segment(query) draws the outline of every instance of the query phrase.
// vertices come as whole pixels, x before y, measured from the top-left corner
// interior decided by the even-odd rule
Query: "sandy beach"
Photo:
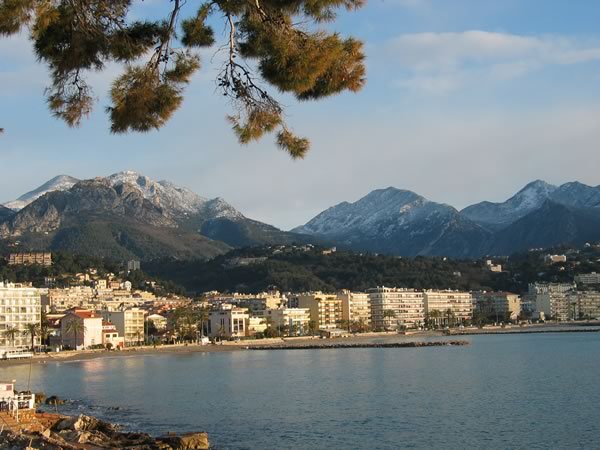
[[[314,347],[315,345],[321,347],[333,346],[340,343],[367,343],[376,341],[395,342],[413,340],[417,338],[442,337],[444,333],[427,331],[404,335],[393,332],[383,333],[365,333],[360,335],[333,339],[321,339],[317,337],[294,337],[235,341],[224,341],[218,344],[201,345],[197,344],[182,344],[132,347],[121,350],[95,350],[67,351],[43,354],[36,354],[33,358],[13,360],[0,360],[0,368],[28,364],[43,364],[57,362],[70,362],[109,357],[125,357],[164,354],[207,352],[219,352],[242,351],[250,347],[261,346],[280,347],[304,345]]]
[[[380,343],[393,343],[426,340],[434,338],[450,338],[460,336],[487,334],[491,335],[525,333],[547,333],[600,332],[600,324],[595,322],[584,324],[539,324],[523,326],[474,328],[456,329],[449,333],[441,331],[418,331],[402,334],[394,332],[380,333],[368,333],[340,338],[328,339],[321,339],[317,337],[295,337],[233,341],[225,341],[219,344],[182,344],[132,347],[117,351],[97,350],[70,351],[42,354],[38,354],[29,359],[7,360],[0,360],[0,368],[19,365],[82,361],[93,359],[111,357],[125,357],[180,353],[244,351],[251,347],[276,347],[280,348],[304,346],[311,349],[335,346],[341,344],[353,344],[360,345]]]

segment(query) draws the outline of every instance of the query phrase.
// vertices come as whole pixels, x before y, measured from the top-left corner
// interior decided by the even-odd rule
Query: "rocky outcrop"
[[[33,233],[48,233],[54,231],[64,224],[74,223],[87,216],[103,216],[120,217],[142,222],[149,225],[163,227],[177,227],[176,222],[165,215],[160,207],[155,205],[144,197],[140,192],[131,186],[122,184],[114,186],[104,179],[80,181],[67,191],[57,191],[51,192],[41,197],[17,213],[0,227],[0,233],[3,237],[14,236],[19,236],[26,232]]]
[[[159,441],[170,446],[171,448],[179,450],[192,450],[209,449],[208,433],[199,432],[201,433],[187,433],[180,436],[166,436],[158,438]]]
[[[118,425],[105,422],[93,417],[82,415],[78,417],[60,416],[53,426],[41,432],[27,432],[19,434],[7,433],[0,435],[0,448],[14,449],[29,448],[39,448],[55,450],[64,449],[82,449],[97,448],[118,449],[130,448],[138,450],[202,450],[210,448],[207,433],[201,432],[178,435],[172,435],[156,438],[145,433],[123,432]]]
[[[61,405],[65,404],[65,400],[61,399],[56,396],[53,395],[45,399],[45,401],[44,401],[46,405]],[[36,395],[36,400],[37,398],[37,393]],[[40,400],[39,400],[40,402],[42,401]]]

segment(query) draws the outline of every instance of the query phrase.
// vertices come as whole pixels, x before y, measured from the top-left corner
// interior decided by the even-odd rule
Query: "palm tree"
[[[437,328],[440,325],[439,320],[441,316],[442,315],[440,311],[434,309],[429,312],[428,317],[430,324],[433,328]]]
[[[184,329],[186,340],[192,341],[194,338],[194,330],[197,326],[197,321],[198,323],[197,316],[196,312],[190,308],[185,308],[182,319],[184,324]]]
[[[47,317],[46,311],[42,311],[41,314],[40,329],[40,333],[41,343],[43,344],[47,344],[50,333],[50,322]]]
[[[17,328],[13,326],[10,326],[4,330],[3,334],[6,340],[7,338],[11,344],[11,347],[14,347],[14,342],[16,337],[19,332]]]
[[[383,311],[384,328],[388,329],[387,328],[385,323],[385,319],[388,318],[394,318],[396,317],[396,313],[394,310],[389,310],[389,309]]]
[[[350,326],[351,322],[350,321],[345,319],[342,319],[337,321],[338,326],[342,329],[347,329],[349,332],[350,330]]]
[[[308,324],[308,328],[311,335],[314,335],[318,329],[318,325],[317,321],[313,320],[310,320]]]
[[[217,334],[217,338],[220,340],[218,341],[222,341],[226,334],[225,327],[222,325],[218,327]]]
[[[143,332],[138,329],[134,332],[134,335],[136,338],[138,346],[139,346],[143,335]]]
[[[25,324],[25,330],[23,331],[23,335],[29,335],[31,338],[31,349],[34,354],[35,352],[35,337],[40,335],[41,333],[41,328],[40,324],[36,323]]]
[[[209,310],[205,308],[203,308],[199,310],[197,314],[197,318],[199,322],[200,328],[200,338],[204,337],[204,332],[205,324],[208,322],[209,318]]]
[[[264,333],[265,337],[270,338],[276,337],[280,334],[277,329],[274,325],[274,322],[271,316],[266,316],[265,319],[266,324],[266,328]]]
[[[77,350],[78,337],[80,333],[85,333],[86,328],[82,320],[81,321],[75,318],[75,319],[70,320],[65,328],[66,334],[73,334],[75,339],[75,350]]]

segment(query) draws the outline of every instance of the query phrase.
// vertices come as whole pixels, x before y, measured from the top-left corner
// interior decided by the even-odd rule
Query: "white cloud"
[[[475,80],[504,81],[522,76],[534,70],[553,65],[567,65],[578,64],[600,60],[600,41],[585,41],[553,35],[529,36],[474,30],[462,32],[426,33],[405,34],[391,40],[388,44],[386,57],[400,66],[406,74],[395,83],[397,86],[431,92],[445,92],[457,89]]]

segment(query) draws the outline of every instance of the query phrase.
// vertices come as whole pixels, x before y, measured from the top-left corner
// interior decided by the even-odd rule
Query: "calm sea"
[[[492,449],[532,448],[547,449],[600,448],[600,333],[595,333],[553,334],[467,337],[471,346],[406,349],[358,349],[263,351],[120,357],[81,362],[37,364],[22,367],[0,368],[0,378],[17,378],[22,389],[31,375],[31,388],[73,400],[58,411],[90,413],[133,429],[158,434],[169,431],[207,431],[216,449],[395,449],[399,448]]]

